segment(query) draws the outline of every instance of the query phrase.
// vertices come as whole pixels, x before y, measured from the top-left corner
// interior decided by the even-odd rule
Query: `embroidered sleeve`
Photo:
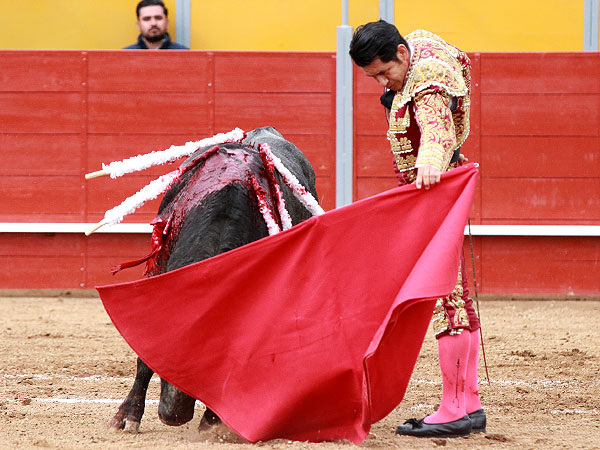
[[[437,168],[442,172],[446,170],[456,146],[455,128],[451,111],[449,107],[450,99],[449,95],[441,88],[433,87],[422,91],[415,95],[414,102],[415,117],[421,132],[420,144],[415,167],[430,165]]]

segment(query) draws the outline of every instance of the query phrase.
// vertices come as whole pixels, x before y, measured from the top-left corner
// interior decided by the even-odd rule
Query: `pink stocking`
[[[426,417],[424,421],[431,424],[451,422],[460,419],[466,415],[465,395],[465,388],[467,369],[471,339],[471,333],[467,330],[463,330],[460,334],[454,335],[447,335],[438,339],[438,354],[440,366],[443,378],[442,385],[442,397],[440,405],[437,411],[431,415]]]
[[[466,400],[466,412],[471,413],[482,408],[479,395],[478,386],[478,366],[479,356],[480,334],[480,329],[470,332],[470,349],[466,377],[465,402]]]

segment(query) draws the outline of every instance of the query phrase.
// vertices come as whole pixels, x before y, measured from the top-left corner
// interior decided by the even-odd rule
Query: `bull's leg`
[[[198,431],[203,431],[222,422],[220,419],[212,410],[207,407],[201,420],[198,427]]]
[[[118,411],[108,424],[109,429],[117,430],[121,429],[133,433],[137,433],[139,429],[141,419],[144,413],[146,393],[151,378],[154,372],[139,358],[137,360],[137,370],[134,383],[128,395],[119,407]]]
[[[196,399],[184,393],[166,381],[161,379],[161,393],[158,411],[160,420],[167,425],[177,426],[188,422],[193,418]]]

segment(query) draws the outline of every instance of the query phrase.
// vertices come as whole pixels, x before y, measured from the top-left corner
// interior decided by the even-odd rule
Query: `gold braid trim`
[[[445,90],[449,96],[458,97],[463,97],[463,104],[470,104],[470,61],[465,53],[448,43],[438,36],[425,30],[417,30],[406,36],[406,40],[413,46],[412,62],[407,79],[401,94],[401,101],[399,106],[402,106],[410,101],[416,93],[429,87],[436,86]]]
[[[466,54],[457,48],[449,44],[433,33],[423,30],[417,30],[407,35],[406,39],[412,46],[412,60],[403,90],[396,93],[392,103],[389,116],[389,128],[387,133],[398,168],[402,172],[409,170],[414,167],[414,157],[407,158],[402,155],[413,151],[411,144],[403,142],[398,138],[397,134],[405,134],[410,123],[409,107],[405,108],[404,114],[398,117],[398,111],[410,102],[420,92],[433,88],[442,89],[450,97],[458,97],[462,103],[452,114],[455,139],[451,149],[445,149],[442,156],[441,149],[436,145],[426,145],[419,149],[419,165],[429,164],[421,161],[421,151],[427,152],[423,156],[423,161],[434,161],[432,165],[443,170],[447,167],[449,161],[448,156],[466,140],[469,132],[470,98],[470,62]]]
[[[446,155],[444,147],[440,144],[430,144],[430,146],[426,148],[420,148],[417,161],[415,161],[415,167],[421,167],[427,165],[433,166],[442,171],[448,166],[449,159]],[[452,154],[450,152],[450,157]]]
[[[450,334],[460,334],[459,328],[468,328],[470,324],[465,306],[465,302],[462,298],[464,293],[462,285],[462,273],[461,266],[459,263],[459,269],[457,279],[454,290],[449,296],[437,299],[432,319],[432,324],[434,335],[438,335],[450,329]],[[453,320],[450,319],[447,308],[454,310]]]

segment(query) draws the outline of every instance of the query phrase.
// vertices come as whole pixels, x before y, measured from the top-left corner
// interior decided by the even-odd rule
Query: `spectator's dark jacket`
[[[189,50],[189,48],[175,42],[172,42],[168,33],[167,33],[159,48],[160,49],[182,49]],[[126,49],[149,49],[143,39],[142,35],[140,34],[136,43],[123,48]]]

